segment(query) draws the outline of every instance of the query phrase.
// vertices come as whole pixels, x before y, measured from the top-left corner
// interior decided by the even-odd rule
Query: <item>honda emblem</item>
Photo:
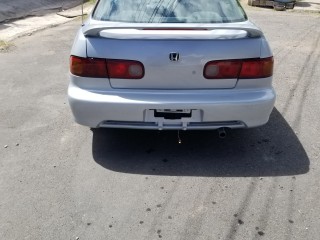
[[[179,53],[170,53],[169,55],[169,59],[172,61],[177,62],[175,61],[179,61],[180,56]]]

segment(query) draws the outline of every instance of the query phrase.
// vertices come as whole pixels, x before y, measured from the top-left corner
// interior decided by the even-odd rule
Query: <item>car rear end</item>
[[[293,9],[296,3],[296,1],[294,0],[275,0],[273,5],[276,10],[292,9]]]
[[[273,7],[276,10],[282,10],[289,9],[293,9],[296,3],[296,0],[248,0],[248,5],[253,6],[269,7]]]
[[[70,105],[76,121],[81,124],[92,127],[132,128],[145,129],[215,129],[223,127],[234,128],[256,127],[265,124],[268,120],[275,101],[275,94],[272,87],[273,59],[268,43],[260,30],[248,20],[240,5],[235,0],[168,1],[142,1],[138,4],[134,1],[114,0],[100,0],[88,21],[79,31],[73,46],[70,59],[70,83],[68,92]]]

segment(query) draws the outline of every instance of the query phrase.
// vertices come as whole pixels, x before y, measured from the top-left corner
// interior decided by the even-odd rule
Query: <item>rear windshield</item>
[[[100,0],[93,14],[93,18],[97,20],[121,22],[140,23],[220,23],[241,22],[247,20],[247,18],[242,8],[237,0]]]

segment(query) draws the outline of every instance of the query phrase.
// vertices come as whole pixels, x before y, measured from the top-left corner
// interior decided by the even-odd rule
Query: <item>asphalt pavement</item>
[[[277,101],[269,123],[262,128],[229,131],[227,139],[219,139],[215,131],[181,132],[182,144],[178,144],[177,131],[166,132],[127,130],[92,130],[74,123],[67,102],[68,69],[69,53],[75,33],[80,24],[79,20],[74,21],[15,40],[7,50],[0,53],[0,225],[0,239],[106,239],[110,240],[131,239],[168,239],[172,240],[219,239],[229,240],[238,239],[310,240],[319,239],[320,211],[320,162],[320,120],[319,96],[320,82],[320,16],[316,14],[281,12],[258,8],[248,8],[247,13],[264,31],[274,52],[275,58],[274,86],[277,92]]]
[[[69,22],[83,14],[87,14],[91,12],[94,5],[92,1],[84,4],[83,7],[81,5],[62,11],[53,10],[53,13],[45,13],[41,11],[43,15],[40,15],[24,17],[10,21],[8,21],[1,23],[0,21],[0,50],[5,48],[4,44],[1,44],[1,41],[6,44],[10,44],[11,41],[15,39],[23,36],[30,35],[38,31],[46,29],[62,24]]]
[[[49,12],[55,12],[60,11],[74,7],[82,3],[82,0],[27,0],[29,1],[23,0],[1,0],[0,5],[0,23],[4,21],[10,21],[28,16],[43,15]]]

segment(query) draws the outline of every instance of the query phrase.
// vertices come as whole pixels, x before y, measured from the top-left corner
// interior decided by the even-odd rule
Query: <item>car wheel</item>
[[[294,9],[295,4],[293,3],[294,4],[289,4],[287,8],[290,9]]]
[[[253,5],[253,0],[248,0],[248,5],[251,6]]]

